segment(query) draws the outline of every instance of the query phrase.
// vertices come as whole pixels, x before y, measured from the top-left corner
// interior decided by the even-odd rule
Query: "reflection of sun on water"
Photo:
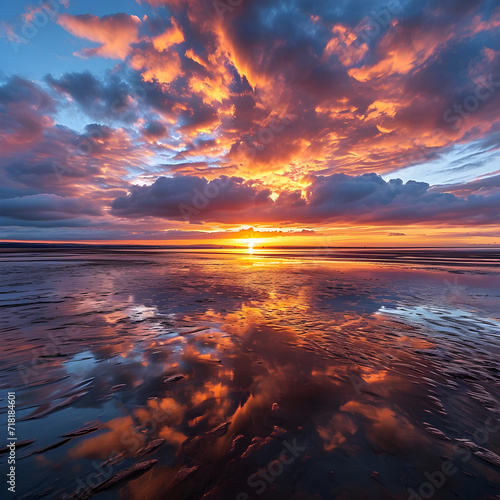
[[[236,243],[237,247],[239,247],[241,251],[247,254],[253,255],[254,253],[258,253],[259,248],[260,249],[265,247],[262,244],[266,241],[260,238],[251,238],[247,238],[238,240],[234,240]],[[249,250],[244,250],[246,246]]]

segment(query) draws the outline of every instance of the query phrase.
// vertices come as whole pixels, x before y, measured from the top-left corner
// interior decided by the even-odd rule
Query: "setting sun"
[[[253,254],[256,250],[257,246],[262,243],[262,240],[254,239],[256,238],[252,238],[247,240],[248,253]]]

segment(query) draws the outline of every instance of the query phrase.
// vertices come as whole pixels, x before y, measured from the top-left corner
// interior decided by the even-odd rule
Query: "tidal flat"
[[[0,255],[0,334],[1,436],[7,436],[7,391],[16,393],[16,499],[197,499],[212,500],[287,499],[500,499],[500,261],[498,251],[276,250],[246,252],[74,249],[51,251],[4,249]],[[1,449],[0,462],[4,471],[9,449]]]

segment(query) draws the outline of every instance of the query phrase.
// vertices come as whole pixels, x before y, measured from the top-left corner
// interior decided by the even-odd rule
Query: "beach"
[[[16,393],[16,498],[183,499],[456,499],[485,499],[500,496],[500,365],[499,258],[497,250],[347,250],[325,249],[230,251],[63,249],[42,251],[28,248],[1,251],[0,305],[2,414],[0,433],[7,435],[7,391]],[[0,460],[5,466],[11,450],[3,448]]]

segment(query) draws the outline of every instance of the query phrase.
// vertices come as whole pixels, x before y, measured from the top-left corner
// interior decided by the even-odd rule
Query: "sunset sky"
[[[0,238],[9,241],[176,244],[356,246],[454,246],[500,244],[500,7],[496,1],[444,0],[51,0],[43,2],[3,2],[0,22]]]

